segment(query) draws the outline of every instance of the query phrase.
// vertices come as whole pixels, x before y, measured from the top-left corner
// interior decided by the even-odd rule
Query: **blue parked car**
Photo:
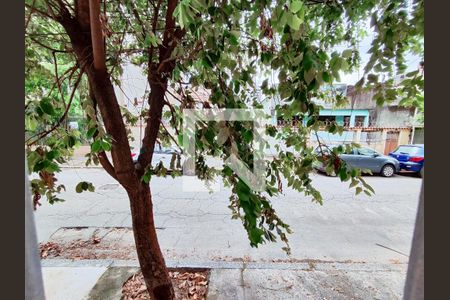
[[[396,159],[400,162],[400,169],[403,170],[413,172],[417,174],[422,177],[424,170],[424,144],[411,144],[409,145],[401,145],[394,151],[388,154],[392,157]]]

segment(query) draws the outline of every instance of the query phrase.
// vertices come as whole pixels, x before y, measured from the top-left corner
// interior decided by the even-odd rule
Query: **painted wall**
[[[407,127],[411,126],[414,122],[414,110],[412,109],[396,106],[387,106],[383,107],[378,107],[371,111],[371,126],[382,127],[389,127],[393,128],[398,127]]]
[[[412,143],[417,144],[424,144],[424,128],[422,128],[416,127],[415,130]]]
[[[350,122],[349,126],[354,128],[355,124],[355,120],[356,116],[361,116],[365,117],[364,122],[364,127],[367,127],[369,124],[369,110],[365,109],[334,109],[336,110],[328,109],[324,109],[320,111],[319,115],[322,116],[336,116],[336,121],[339,122],[344,122],[344,116],[350,116]]]

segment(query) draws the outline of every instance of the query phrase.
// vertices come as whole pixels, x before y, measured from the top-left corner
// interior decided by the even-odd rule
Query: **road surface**
[[[329,261],[346,261],[388,263],[405,263],[408,259],[419,195],[422,179],[410,176],[396,176],[389,178],[374,176],[365,176],[366,181],[376,190],[376,196],[356,195],[348,188],[348,183],[341,183],[338,178],[314,174],[313,183],[322,193],[324,200],[322,207],[303,195],[291,190],[284,191],[284,195],[271,200],[281,218],[292,227],[294,233],[289,236],[292,253],[291,259],[313,259]],[[232,220],[228,204],[229,190],[225,189],[211,194],[199,192],[181,192],[182,178],[153,178],[151,184],[154,200],[155,219],[161,246],[165,250],[200,260],[218,256],[236,258],[250,257],[255,260],[262,259],[287,259],[286,255],[281,249],[283,243],[274,243],[261,246],[257,249],[251,248],[245,231],[239,220]],[[79,169],[66,169],[58,176],[59,182],[65,184],[67,191],[60,196],[67,202],[51,205],[42,200],[42,205],[35,214],[39,242],[46,242],[56,230],[62,227],[94,226],[103,227],[131,227],[131,219],[128,200],[125,191],[101,169]],[[83,180],[92,182],[96,187],[96,191],[77,194],[74,185]]]

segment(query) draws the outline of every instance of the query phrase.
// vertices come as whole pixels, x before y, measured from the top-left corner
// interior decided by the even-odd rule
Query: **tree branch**
[[[167,82],[175,66],[174,62],[161,72],[159,71],[155,64],[149,63],[148,80],[150,85],[151,91],[149,98],[149,103],[150,107],[149,112],[149,116],[145,130],[144,136],[142,143],[141,153],[138,158],[138,164],[135,166],[138,172],[138,176],[142,176],[145,172],[145,168],[149,165],[152,159],[155,144],[159,130],[162,117],[162,110],[165,102],[164,97],[167,90]],[[159,63],[170,57],[170,56],[177,43],[175,32],[175,20],[173,16],[173,13],[178,3],[178,0],[168,0],[165,20],[166,20],[165,28],[162,45],[159,46]]]
[[[98,155],[99,161],[102,166],[108,174],[116,180],[119,181],[115,172],[115,168],[114,167],[111,163],[106,154],[103,150],[102,152],[99,152]]]
[[[54,19],[54,17],[47,13],[38,9],[37,9],[33,6],[25,3],[25,6],[32,10],[32,12],[35,12],[45,17],[52,19]]]
[[[25,24],[25,30],[27,29],[32,16],[33,11],[34,10],[30,9],[30,14],[29,12],[28,17]],[[31,7],[34,7],[35,5],[36,0],[33,0],[32,5],[31,3]]]
[[[180,134],[177,127],[176,128],[176,123],[175,110],[172,104],[168,101],[167,97],[166,95],[166,99],[165,103],[169,108],[171,113],[172,119],[173,125],[174,123],[174,128],[176,132],[177,135],[181,135]]]
[[[154,13],[152,25],[152,31],[155,35],[159,14],[159,11],[162,0],[158,0],[158,2],[156,5],[154,9]],[[149,65],[150,67],[153,61],[154,46],[152,45],[150,49],[149,56]]]
[[[89,0],[90,22],[92,43],[94,67],[98,72],[102,73],[106,73],[106,63],[104,43],[101,25],[100,20],[100,2],[96,0]]]
[[[64,99],[64,95],[61,86],[60,79],[58,75],[58,67],[57,60],[55,52],[52,52],[52,55],[54,60],[55,76],[57,80],[57,84],[59,93],[60,93],[61,99],[64,105],[65,105]],[[65,108],[67,108],[66,106]]]
[[[178,143],[170,133],[162,121],[161,124],[161,125],[164,129],[173,142],[177,145],[181,152],[182,154],[183,152],[183,151],[179,144]]]
[[[118,181],[119,181],[116,174],[114,166],[112,164],[108,158],[105,151],[102,151],[98,153],[98,155],[99,161],[102,166],[109,175]],[[94,110],[95,114],[95,118],[97,130],[94,134],[93,138],[95,139],[98,136],[99,132],[98,127],[99,129],[99,123],[97,115],[98,115],[97,106],[97,101],[96,101],[94,93],[91,87],[89,85],[89,95],[93,103]]]
[[[82,76],[82,72],[81,71],[74,85],[74,87],[70,96],[70,99],[68,104],[63,115],[60,118],[50,129],[44,132],[42,132],[31,137],[26,141],[28,147],[32,146],[40,140],[45,137],[52,132],[64,121],[67,116],[69,110],[77,88],[81,80]],[[36,137],[37,136],[38,138],[32,142],[28,144],[28,142],[32,139]]]
[[[84,11],[87,7],[77,6],[78,16],[90,15],[91,25],[91,33],[82,29],[79,20],[72,17],[69,11],[63,7],[61,8],[62,14],[56,19],[64,28],[70,38],[73,50],[81,69],[86,73],[91,87],[99,108],[106,131],[112,137],[112,145],[111,154],[116,175],[119,182],[127,191],[138,189],[138,182],[135,171],[126,129],[111,79],[106,69],[103,39],[100,21],[100,3],[96,3],[96,0],[90,0],[95,7],[89,7],[88,12]],[[65,6],[61,2],[60,6]]]
[[[44,44],[30,36],[29,38],[34,42],[39,45],[53,52],[58,53],[68,53],[68,51],[64,50],[58,50],[50,47]]]
[[[134,1],[128,1],[128,2],[132,7],[132,12],[134,16],[138,22],[140,26],[141,26],[143,39],[145,40],[146,36],[146,32],[144,24],[141,19],[133,2]]]

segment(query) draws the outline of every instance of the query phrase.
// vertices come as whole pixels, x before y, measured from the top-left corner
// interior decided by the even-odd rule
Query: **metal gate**
[[[384,154],[386,155],[388,154],[397,148],[398,144],[399,136],[399,132],[397,131],[390,131],[388,132],[387,133],[385,147]]]

